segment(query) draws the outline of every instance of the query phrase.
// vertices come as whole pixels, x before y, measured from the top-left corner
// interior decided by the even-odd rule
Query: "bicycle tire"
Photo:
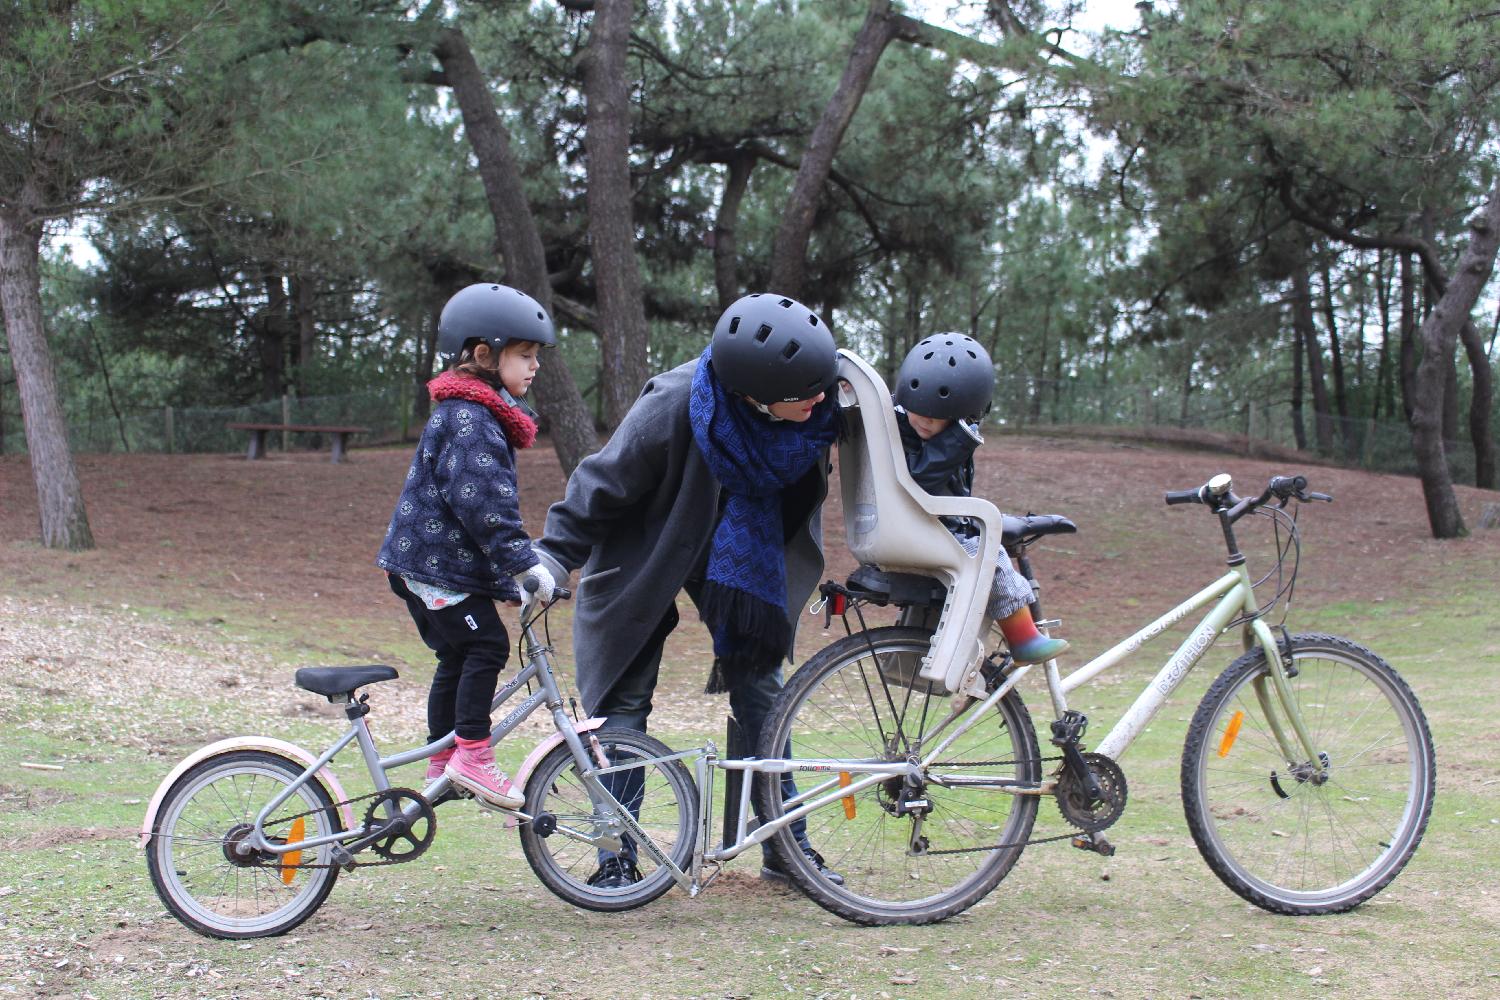
[[[1219,879],[1244,899],[1271,912],[1294,916],[1349,911],[1382,890],[1403,868],[1421,841],[1434,801],[1435,759],[1431,733],[1416,697],[1395,670],[1370,650],[1334,635],[1292,635],[1290,649],[1296,676],[1287,679],[1310,737],[1327,764],[1327,779],[1320,782],[1308,762],[1288,761],[1270,730],[1255,686],[1260,680],[1276,706],[1263,651],[1258,648],[1241,656],[1211,685],[1194,714],[1185,743],[1181,775],[1186,820],[1200,853]]]
[[[844,800],[852,809],[835,804],[807,815],[809,842],[845,881],[840,886],[819,874],[816,864],[799,848],[789,825],[769,840],[782,868],[813,901],[845,919],[865,925],[924,924],[939,921],[968,909],[993,890],[1017,862],[1036,818],[1039,797],[983,787],[947,788],[928,781],[922,791],[933,808],[921,821],[926,853],[911,851],[913,817],[896,813],[899,783],[886,780]],[[762,757],[901,760],[919,752],[954,702],[922,682],[907,684],[930,644],[931,630],[897,625],[877,628],[840,639],[813,656],[793,675],[773,705],[763,728]],[[928,768],[927,775],[962,774],[1035,786],[1042,778],[1036,735],[1026,706],[1013,690],[994,707],[1000,727],[982,719]],[[785,815],[779,781],[760,779],[755,789],[762,816],[771,821]],[[978,705],[970,705],[961,718],[966,721]]]
[[[680,760],[660,760],[674,752],[657,739],[639,731],[609,728],[581,734],[587,747],[603,753],[616,767],[632,758],[642,761],[640,767],[617,773],[626,777],[640,773],[637,819],[660,849],[684,872],[690,868],[697,830],[698,798],[695,780]],[[619,889],[600,889],[586,881],[599,865],[597,849],[558,830],[542,837],[534,821],[521,825],[521,843],[526,860],[542,883],[557,896],[580,908],[608,912],[635,909],[661,896],[675,884],[670,868],[655,863],[647,851],[639,850],[637,863],[643,875],[641,881]],[[533,817],[550,816],[559,825],[588,835],[595,831],[596,811],[582,783],[572,753],[564,742],[547,753],[526,783],[527,813]]]
[[[168,910],[187,927],[204,936],[229,940],[281,935],[303,923],[323,904],[335,884],[338,868],[266,868],[253,859],[231,860],[229,843],[252,823],[262,807],[281,789],[303,774],[303,765],[265,750],[235,750],[213,755],[188,770],[163,797],[145,854],[152,885]],[[297,829],[295,820],[277,818],[312,811],[301,819],[300,841],[343,830],[334,800],[316,776],[294,793],[262,827],[267,836],[289,838]],[[328,865],[330,851],[326,843],[301,861]],[[265,793],[260,793],[262,778],[270,781]]]

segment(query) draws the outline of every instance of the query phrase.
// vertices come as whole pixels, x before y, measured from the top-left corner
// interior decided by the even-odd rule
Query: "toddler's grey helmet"
[[[721,384],[728,390],[766,404],[809,399],[830,388],[837,374],[837,351],[831,331],[815,313],[792,299],[772,293],[756,293],[740,298],[721,314],[714,330],[711,345],[712,367]]]
[[[546,346],[555,346],[556,337],[552,321],[539,303],[526,293],[506,285],[491,283],[472,284],[454,294],[445,305],[439,319],[437,351],[440,355],[457,355],[470,340],[481,340],[497,350],[512,340],[530,341]]]
[[[978,419],[988,411],[992,398],[995,376],[991,360],[983,346],[970,336],[958,333],[943,333],[924,338],[908,355],[897,373],[894,401],[911,413],[942,419]]]

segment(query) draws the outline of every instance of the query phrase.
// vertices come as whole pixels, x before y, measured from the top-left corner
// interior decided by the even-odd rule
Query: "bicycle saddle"
[[[354,665],[350,666],[314,667],[298,669],[293,678],[297,686],[332,699],[339,696],[351,694],[355,690],[365,685],[398,678],[398,673],[395,668],[384,665]]]
[[[1022,517],[1003,515],[1002,544],[1008,548],[1015,545],[1027,545],[1036,540],[1049,534],[1076,533],[1076,525],[1067,517],[1060,515],[1040,515],[1028,514]]]

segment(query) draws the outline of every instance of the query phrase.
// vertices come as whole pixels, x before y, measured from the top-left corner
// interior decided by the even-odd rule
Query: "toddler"
[[[994,370],[987,352],[976,340],[964,334],[948,333],[925,338],[908,355],[898,372],[894,394],[897,422],[909,470],[916,484],[932,495],[971,496],[974,476],[973,452],[983,441],[977,424],[989,408],[994,382]],[[1042,635],[1031,617],[1032,588],[1002,550],[998,561],[988,612],[999,625],[1015,663],[1045,662],[1068,650],[1067,641]],[[964,518],[944,518],[945,524],[971,554],[978,553],[978,530]]]

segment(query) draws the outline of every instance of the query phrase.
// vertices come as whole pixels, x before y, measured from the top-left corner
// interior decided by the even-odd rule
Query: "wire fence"
[[[1248,453],[1273,449],[1295,451],[1313,458],[1383,472],[1416,474],[1410,430],[1405,422],[1315,414],[1309,404],[1302,413],[1304,447],[1298,447],[1295,411],[1287,401],[1247,403],[1200,391],[1183,395],[1154,385],[1095,385],[1084,379],[1045,380],[1018,377],[999,380],[988,421],[1006,430],[1068,429],[1083,434],[1090,428],[1136,429],[1142,438],[1164,440],[1171,429],[1223,436],[1219,446]],[[277,399],[260,403],[226,407],[161,408],[70,423],[70,442],[75,453],[237,452],[247,447],[247,432],[229,429],[231,423],[359,426],[369,429],[355,444],[399,441],[418,434],[409,387],[342,395]],[[1446,451],[1455,482],[1473,483],[1475,463],[1472,448],[1466,440],[1450,441]],[[317,434],[271,434],[266,443],[272,449],[312,450],[327,447]],[[25,438],[18,421],[11,421],[0,443],[6,453],[25,452]]]
[[[116,416],[69,422],[69,443],[75,453],[209,453],[242,451],[248,443],[247,432],[229,428],[232,423],[257,423],[314,426],[358,426],[368,429],[363,441],[399,440],[412,432],[411,392],[393,388],[355,394],[296,398],[288,396],[266,402],[225,407],[159,408]],[[270,449],[316,449],[324,446],[321,435],[297,434],[285,436],[273,433],[266,440]],[[26,451],[23,429],[16,427],[3,435],[4,452]]]

